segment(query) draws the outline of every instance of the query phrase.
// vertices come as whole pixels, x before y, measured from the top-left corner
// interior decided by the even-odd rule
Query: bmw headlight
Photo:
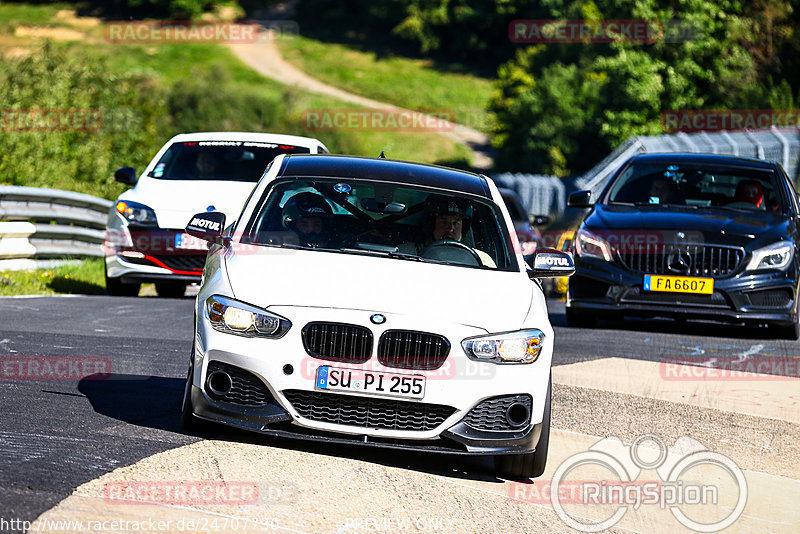
[[[206,300],[206,314],[212,327],[217,331],[249,337],[257,336],[275,338],[280,338],[291,328],[291,322],[282,317],[264,310],[230,298],[217,295],[213,295]]]
[[[753,270],[772,269],[777,270],[786,267],[791,261],[793,254],[793,243],[789,242],[778,242],[753,251],[751,259],[747,265],[746,270]]]
[[[119,200],[116,204],[115,208],[118,213],[129,223],[137,224],[145,226],[157,226],[157,221],[155,211],[147,206],[136,202]]]
[[[470,358],[481,361],[488,361],[496,363],[533,363],[538,357],[542,349],[544,334],[538,329],[526,330],[467,339],[462,342],[463,349]]]
[[[607,261],[611,261],[611,253],[609,244],[602,238],[584,229],[582,229],[577,232],[575,240],[575,251],[577,255],[582,256],[593,257]]]

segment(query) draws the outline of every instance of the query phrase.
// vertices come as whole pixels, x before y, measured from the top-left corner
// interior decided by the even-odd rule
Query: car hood
[[[138,202],[152,208],[156,213],[160,228],[180,229],[184,228],[193,214],[208,211],[208,206],[214,206],[215,211],[224,212],[227,225],[240,215],[245,202],[256,183],[231,181],[187,180],[164,180],[147,177],[143,177],[134,188],[120,196],[120,200],[128,200]]]
[[[620,205],[597,205],[584,223],[586,229],[602,234],[607,232],[617,237],[635,239],[635,232],[642,232],[641,238],[645,240],[659,238],[664,242],[671,242],[679,231],[685,233],[688,241],[744,246],[762,240],[779,239],[786,231],[787,218],[783,215],[775,212],[750,212],[742,210],[716,209],[712,208],[628,206]],[[619,231],[619,237],[613,234]]]
[[[511,331],[522,327],[530,309],[534,291],[538,290],[524,273],[494,271],[361,255],[252,246],[253,250],[230,254],[226,259],[228,278],[235,298],[260,307],[287,306],[338,308],[397,314],[412,315],[416,318],[430,317],[438,322],[443,320],[484,329],[488,332]],[[546,309],[532,310],[533,320],[541,322],[543,329],[548,323]]]

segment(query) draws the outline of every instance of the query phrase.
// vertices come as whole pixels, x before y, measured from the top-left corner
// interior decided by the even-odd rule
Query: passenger
[[[328,223],[333,214],[331,207],[321,195],[309,192],[301,192],[288,199],[282,209],[282,224],[285,229],[290,230],[297,234],[301,245],[313,247],[321,247],[326,245],[328,240]]]
[[[673,204],[679,202],[679,192],[676,184],[672,179],[664,177],[658,177],[651,183],[649,195],[650,195],[649,204]]]

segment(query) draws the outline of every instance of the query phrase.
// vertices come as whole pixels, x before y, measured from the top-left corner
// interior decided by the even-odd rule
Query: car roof
[[[346,178],[374,180],[378,179],[390,182],[424,186],[463,192],[492,199],[490,190],[485,177],[474,173],[434,165],[396,160],[355,156],[332,155],[290,154],[285,156],[279,176],[298,176]]]
[[[695,153],[648,153],[646,154],[640,154],[632,157],[630,162],[674,163],[733,166],[740,167],[759,168],[765,170],[773,170],[775,163],[767,160],[745,157],[717,154]]]
[[[169,142],[202,141],[245,141],[282,144],[307,147],[324,146],[319,140],[313,138],[281,134],[254,132],[195,132],[179,134],[173,137]]]

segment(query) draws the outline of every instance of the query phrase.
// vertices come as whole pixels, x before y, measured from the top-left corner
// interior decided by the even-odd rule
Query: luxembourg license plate
[[[713,294],[714,279],[709,278],[671,276],[649,275],[644,275],[644,282],[643,286],[645,291],[676,292],[682,293],[705,294]]]
[[[175,235],[175,249],[194,250],[208,250],[208,242],[191,235],[184,233],[179,233]]]
[[[317,367],[315,388],[321,390],[348,392],[358,392],[376,395],[418,399],[423,399],[425,392],[425,376],[415,375],[388,373],[357,369],[327,366]]]

